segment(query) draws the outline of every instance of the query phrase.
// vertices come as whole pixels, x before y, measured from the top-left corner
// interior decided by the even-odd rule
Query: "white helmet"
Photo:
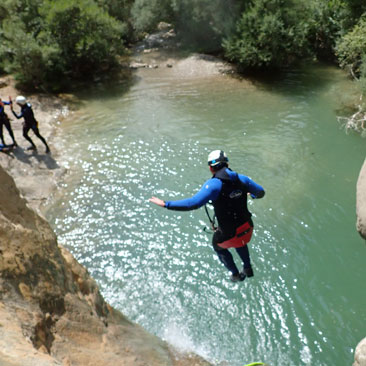
[[[216,151],[212,151],[208,156],[208,165],[211,166],[216,166],[220,164],[221,163],[226,163],[229,161],[224,151],[220,150],[214,150]]]
[[[17,96],[16,99],[16,103],[20,105],[23,105],[27,103],[25,102],[27,102],[25,97],[23,96]]]

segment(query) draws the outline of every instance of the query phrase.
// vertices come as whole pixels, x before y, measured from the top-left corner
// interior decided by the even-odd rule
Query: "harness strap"
[[[208,218],[211,224],[211,228],[215,231],[217,229],[215,223],[215,216],[214,214],[213,218],[211,218],[207,208],[207,205],[205,205],[205,210]]]

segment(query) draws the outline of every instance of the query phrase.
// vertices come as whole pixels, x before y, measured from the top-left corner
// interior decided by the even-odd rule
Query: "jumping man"
[[[156,197],[152,197],[149,201],[157,205],[171,210],[182,211],[194,210],[206,204],[210,201],[214,207],[214,211],[219,225],[215,229],[212,241],[212,245],[220,260],[231,273],[231,282],[243,281],[247,277],[253,277],[253,270],[251,264],[249,252],[247,245],[251,238],[253,227],[252,216],[247,207],[247,195],[249,195],[254,199],[262,198],[265,193],[264,189],[248,177],[233,171],[228,167],[228,159],[224,151],[220,150],[215,150],[209,154],[208,159],[209,168],[213,176],[204,183],[200,191],[192,197],[186,199],[174,201],[164,201]],[[235,248],[243,263],[243,271],[239,271],[228,248]]]

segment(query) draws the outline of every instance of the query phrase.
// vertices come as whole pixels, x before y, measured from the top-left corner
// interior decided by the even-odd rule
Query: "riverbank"
[[[41,134],[45,137],[51,149],[51,154],[46,154],[42,143],[34,136],[38,151],[26,151],[28,144],[22,136],[22,123],[13,117],[12,125],[18,147],[7,153],[0,153],[0,255],[0,363],[4,365],[35,366],[62,365],[66,366],[103,365],[171,365],[181,366],[210,364],[197,356],[178,352],[156,337],[149,334],[136,324],[130,322],[121,314],[107,304],[100,294],[98,287],[85,268],[80,265],[66,249],[58,244],[56,236],[46,221],[33,211],[40,213],[67,170],[57,162],[60,156],[59,143],[63,137],[59,135],[58,126],[63,118],[67,117],[69,108],[64,97],[58,98],[45,95],[28,95],[28,100],[32,103]],[[13,98],[20,93],[15,87],[11,77],[0,78],[0,95],[5,101],[10,94]],[[5,141],[9,143],[8,131],[4,129]],[[11,118],[10,108],[6,107],[6,111]]]
[[[23,119],[19,120],[15,118],[12,114],[9,106],[5,106],[5,111],[10,119],[12,128],[18,145],[18,147],[7,153],[0,152],[0,164],[14,179],[21,193],[27,200],[30,207],[40,212],[42,207],[46,202],[56,188],[61,176],[65,173],[65,169],[57,163],[59,155],[59,151],[57,147],[58,131],[57,126],[62,118],[68,115],[68,111],[67,102],[60,98],[48,95],[38,94],[36,95],[27,95],[27,99],[32,105],[36,118],[39,123],[39,130],[49,144],[51,149],[51,154],[45,154],[45,148],[41,141],[30,132],[32,138],[38,149],[37,151],[26,151],[29,144],[22,135],[22,125]],[[9,95],[13,98],[22,93],[15,88],[15,81],[9,76],[0,78],[0,96],[4,101],[8,101]],[[12,142],[10,137],[6,128],[4,127],[3,132],[6,143],[10,144]],[[14,110],[19,113],[20,108],[14,104]]]

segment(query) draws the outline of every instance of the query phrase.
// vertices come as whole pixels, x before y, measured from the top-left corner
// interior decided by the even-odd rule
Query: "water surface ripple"
[[[106,299],[130,318],[181,349],[195,351],[215,362],[226,361],[232,366],[260,360],[272,365],[306,365],[343,366],[352,364],[353,348],[366,333],[365,249],[355,230],[355,185],[359,169],[365,156],[365,141],[356,135],[347,135],[338,127],[334,110],[348,82],[340,72],[326,67],[290,71],[284,79],[275,83],[239,81],[222,76],[209,78],[177,80],[151,70],[140,70],[140,79],[128,90],[122,89],[107,97],[96,90],[85,102],[85,107],[63,125],[66,138],[63,162],[70,171],[47,213],[60,239],[88,269],[99,284]],[[227,150],[232,168],[250,176],[265,187],[267,193],[265,199],[249,202],[255,220],[255,233],[250,248],[256,276],[239,284],[232,284],[210,245],[211,237],[201,229],[208,224],[204,211],[174,212],[152,207],[147,200],[152,195],[172,199],[187,197],[195,193],[203,182],[210,177],[206,162],[208,151],[219,148]]]

